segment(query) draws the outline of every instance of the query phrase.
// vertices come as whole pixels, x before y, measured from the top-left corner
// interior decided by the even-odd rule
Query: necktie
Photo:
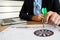
[[[34,15],[37,15],[41,13],[41,9],[42,5],[41,7],[42,3],[42,0],[35,0],[34,3]]]

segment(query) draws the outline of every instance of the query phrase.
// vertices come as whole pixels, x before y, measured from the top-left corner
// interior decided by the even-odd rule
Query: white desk
[[[4,31],[0,32],[0,40],[60,40],[60,32],[57,28],[51,27],[45,27],[45,28],[53,31],[54,33],[55,34],[49,37],[39,37],[35,35],[34,36],[34,31],[39,30],[37,29],[41,29],[43,28],[39,26],[43,26],[41,25],[35,25],[37,24],[33,25],[24,25],[20,24],[22,25],[19,24],[18,25],[14,25],[10,26],[6,29]],[[32,27],[37,27],[39,28],[15,28],[18,27],[25,27],[23,26]]]

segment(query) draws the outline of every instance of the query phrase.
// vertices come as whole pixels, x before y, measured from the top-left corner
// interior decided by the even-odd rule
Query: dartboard
[[[53,31],[45,29],[39,29],[41,30],[36,30],[34,33],[35,35],[41,37],[46,37],[51,36],[55,33]]]

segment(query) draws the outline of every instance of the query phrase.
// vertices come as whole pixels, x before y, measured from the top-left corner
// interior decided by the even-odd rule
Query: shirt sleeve
[[[54,0],[53,3],[53,8],[52,6],[53,11],[58,13],[59,15],[60,13],[60,5],[59,0]]]
[[[24,0],[24,3],[22,7],[21,12],[20,11],[19,17],[24,20],[31,21],[32,20],[32,16],[34,15],[28,15],[27,12],[28,14],[27,8],[28,10],[27,5],[28,0]]]

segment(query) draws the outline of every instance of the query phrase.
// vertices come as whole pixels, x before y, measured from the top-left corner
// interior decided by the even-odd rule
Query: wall
[[[11,18],[15,17],[19,17],[19,13],[23,4],[23,1],[0,1],[0,19]]]

